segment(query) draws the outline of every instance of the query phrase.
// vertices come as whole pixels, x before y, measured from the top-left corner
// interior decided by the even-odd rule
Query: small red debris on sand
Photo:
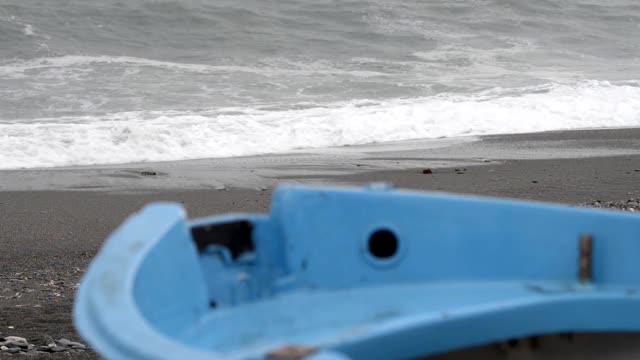
[[[285,346],[275,349],[267,353],[267,359],[276,360],[301,360],[317,352],[318,348],[314,347],[293,345]]]

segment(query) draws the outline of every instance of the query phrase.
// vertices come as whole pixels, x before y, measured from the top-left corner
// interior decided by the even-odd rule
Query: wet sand
[[[474,194],[578,204],[598,199],[606,201],[640,197],[640,129],[619,129],[563,132],[420,141],[299,152],[291,154],[232,159],[211,159],[177,162],[103,166],[48,170],[22,170],[0,171],[0,336],[22,336],[34,343],[43,343],[45,336],[81,340],[74,331],[70,316],[73,295],[80,277],[108,234],[130,214],[148,202],[166,200],[182,202],[191,217],[233,212],[268,212],[271,190],[280,182],[351,185],[357,186],[372,182],[390,182],[401,188]],[[80,354],[53,354],[41,358],[98,358],[94,353]],[[423,174],[423,169],[431,169],[432,174]]]

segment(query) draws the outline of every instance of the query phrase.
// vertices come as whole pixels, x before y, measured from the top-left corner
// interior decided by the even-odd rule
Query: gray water
[[[635,86],[640,76],[640,3],[635,0],[543,0],[333,1],[183,0],[163,1],[141,0],[0,0],[0,123],[61,122],[98,121],[113,114],[137,111],[143,119],[151,114],[188,112],[233,114],[244,111],[276,111],[330,107],[337,102],[364,100],[374,101],[421,98],[442,94],[466,96],[498,90],[503,96],[548,90],[544,84],[578,84],[582,81],[596,81]]]

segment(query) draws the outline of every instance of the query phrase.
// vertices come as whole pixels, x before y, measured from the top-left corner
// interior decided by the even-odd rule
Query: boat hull
[[[73,313],[80,333],[107,359],[256,359],[289,357],[327,359],[399,359],[446,352],[479,345],[548,334],[586,332],[637,332],[640,328],[640,269],[635,263],[640,250],[640,216],[623,213],[528,202],[428,193],[405,192],[379,186],[363,189],[284,186],[275,191],[272,209],[269,215],[235,214],[188,221],[181,206],[167,203],[150,205],[132,217],[111,235],[82,280]]]

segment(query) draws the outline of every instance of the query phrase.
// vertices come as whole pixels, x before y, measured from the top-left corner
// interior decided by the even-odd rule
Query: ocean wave
[[[601,81],[586,81],[572,85],[550,84],[522,89],[496,89],[472,95],[445,94],[429,97],[380,101],[354,101],[335,103],[328,106],[273,111],[237,108],[192,112],[184,111],[124,112],[98,117],[90,116],[6,122],[0,123],[0,168],[5,169],[176,160],[215,157],[228,157],[290,151],[294,149],[348,145],[414,139],[587,128],[640,126],[640,82],[631,80],[619,85]]]

